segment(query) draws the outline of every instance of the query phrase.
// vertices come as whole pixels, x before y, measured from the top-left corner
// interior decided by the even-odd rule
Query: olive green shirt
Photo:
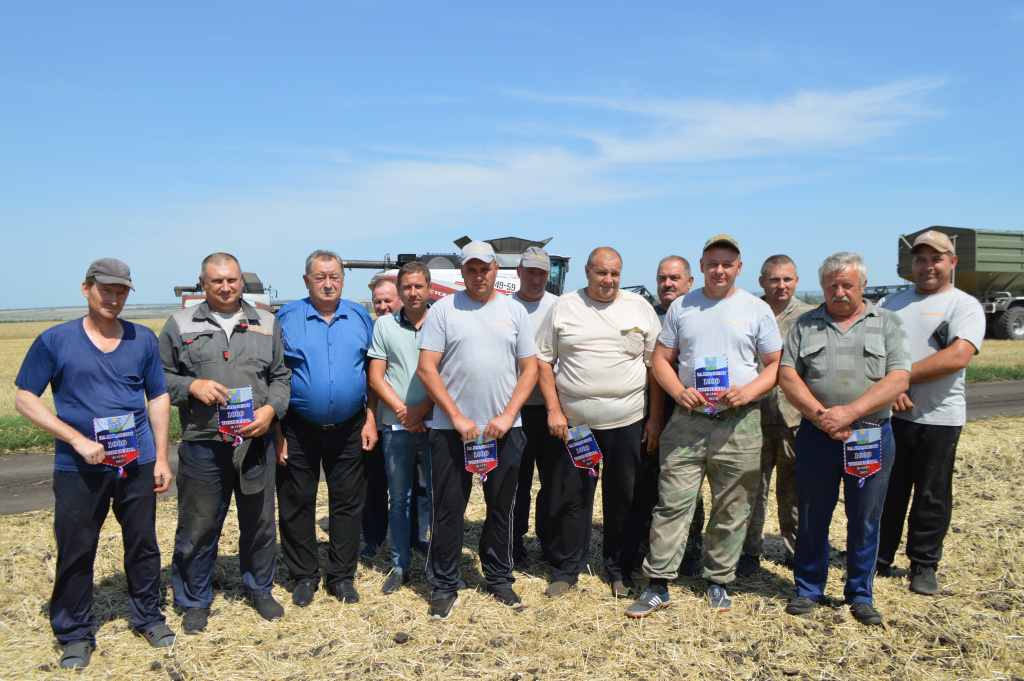
[[[866,301],[866,308],[862,314],[844,333],[828,312],[825,303],[799,317],[792,327],[784,345],[781,366],[794,368],[815,398],[826,408],[849,404],[864,394],[887,374],[895,370],[911,371],[909,343],[902,321],[895,313],[878,307],[870,301]],[[861,418],[874,423],[891,417],[891,404],[883,410]]]
[[[791,427],[799,426],[802,415],[796,408],[791,405],[779,387],[775,386],[759,400],[761,416],[761,425],[785,425]],[[784,343],[791,328],[801,314],[815,308],[800,300],[794,295],[778,318],[777,323],[780,335]],[[758,373],[765,367],[759,360],[758,365]]]

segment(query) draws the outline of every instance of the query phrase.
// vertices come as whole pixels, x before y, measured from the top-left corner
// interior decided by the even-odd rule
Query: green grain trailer
[[[918,236],[930,230],[942,231],[954,242],[958,261],[954,274],[954,286],[980,300],[986,315],[989,335],[1002,339],[1024,340],[1024,232],[983,230],[940,226],[935,226],[900,237],[899,243],[898,276],[913,282],[911,245]]]

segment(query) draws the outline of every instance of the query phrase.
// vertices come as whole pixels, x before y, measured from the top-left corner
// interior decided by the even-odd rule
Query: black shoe
[[[514,609],[518,609],[522,607],[522,603],[520,598],[513,589],[508,587],[495,589],[488,586],[488,591],[498,602],[507,607]]]
[[[799,615],[811,613],[817,608],[817,603],[805,597],[797,596],[789,601],[785,609],[785,613],[792,615]]]
[[[207,627],[210,608],[186,608],[182,620],[182,630],[187,634],[195,634],[204,631]]]
[[[450,597],[431,600],[428,611],[428,615],[430,619],[439,620],[446,619],[449,617],[454,606],[460,604],[460,599],[457,594]]]
[[[303,579],[298,583],[293,591],[292,598],[293,604],[300,607],[305,607],[311,604],[318,586],[318,581],[313,579]]]
[[[935,595],[939,593],[940,589],[934,567],[926,567],[914,564],[911,569],[911,579],[909,588],[913,592],[924,595]]]
[[[874,608],[872,604],[866,603],[855,603],[850,605],[850,611],[854,618],[863,624],[874,626],[881,625],[883,621],[882,617],[878,611]]]
[[[415,542],[411,543],[411,549],[420,553],[426,554],[429,547],[429,543],[425,541],[423,542]]]
[[[746,554],[741,554],[737,565],[736,572],[737,576],[743,578],[750,577],[760,569],[760,557]]]
[[[702,568],[700,559],[694,558],[685,558],[685,556],[680,565],[678,573],[680,577],[699,577],[702,573]]]
[[[613,581],[611,587],[613,598],[635,598],[635,586],[633,581],[630,577],[625,579]]]
[[[344,579],[328,586],[328,591],[344,603],[355,603],[359,602],[360,598],[351,579]]]
[[[261,595],[251,595],[251,599],[254,607],[258,614],[265,620],[270,621],[282,618],[284,615],[284,609],[271,594],[263,594]]]
[[[70,669],[76,669],[85,667],[89,665],[92,653],[96,648],[95,644],[90,641],[76,641],[67,644],[59,662],[61,668]]]
[[[886,578],[892,577],[892,566],[884,564],[880,563],[876,563],[876,576]]]
[[[393,569],[384,582],[381,589],[383,594],[392,594],[398,592],[402,586],[410,581],[410,576],[402,571],[397,569]]]

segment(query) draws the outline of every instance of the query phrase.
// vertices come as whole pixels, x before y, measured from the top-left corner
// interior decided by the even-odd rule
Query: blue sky
[[[696,261],[707,236],[729,232],[743,245],[742,287],[756,290],[759,265],[769,254],[788,252],[801,267],[801,289],[816,289],[816,267],[835,250],[859,250],[867,261],[870,284],[895,283],[897,235],[934,225],[1022,230],[1024,133],[1024,4],[1007,2],[608,3],[590,2],[437,2],[5,3],[0,24],[0,270],[7,284],[1,308],[81,304],[78,286],[91,259],[114,255],[131,265],[137,289],[129,303],[172,303],[174,285],[193,284],[204,255],[226,249],[286,298],[301,297],[303,259],[314,248],[329,248],[350,259],[381,259],[386,253],[451,252],[458,236],[551,238],[550,251],[572,256],[568,284],[582,285],[584,258],[593,247],[610,244],[624,255],[623,284],[653,284],[657,260],[674,252]],[[345,296],[365,299],[369,272],[348,272]]]

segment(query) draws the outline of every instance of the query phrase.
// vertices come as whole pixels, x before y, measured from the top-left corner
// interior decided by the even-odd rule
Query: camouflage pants
[[[773,468],[776,472],[776,495],[780,532],[787,557],[793,559],[797,526],[797,504],[794,443],[797,427],[790,427],[784,424],[762,425],[763,444],[761,450],[761,479],[742,551],[745,555],[760,556],[763,551],[763,529],[766,516]]]
[[[659,479],[659,501],[654,511],[650,537],[650,550],[644,562],[644,574],[649,578],[673,579],[678,571],[703,480],[707,476],[713,498],[706,533],[706,556],[704,578],[723,585],[732,581],[745,537],[760,478],[760,455],[762,439],[759,409],[753,404],[721,420],[709,420],[678,408],[662,434],[661,472]]]

